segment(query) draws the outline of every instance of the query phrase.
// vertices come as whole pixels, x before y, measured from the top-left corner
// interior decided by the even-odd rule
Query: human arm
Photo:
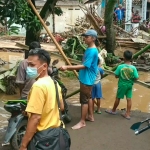
[[[18,84],[20,96],[21,98],[22,91],[24,88],[25,84],[20,84],[22,83]]]
[[[23,60],[22,62],[20,62],[17,72],[16,79],[16,83],[17,83],[19,87],[20,95],[21,96],[22,91],[24,87],[26,78],[26,74],[24,62]]]
[[[118,66],[114,73],[116,78],[119,78],[120,74],[120,66]]]
[[[104,70],[101,68],[99,68],[99,69],[101,76],[102,78],[104,74]]]
[[[61,71],[70,70],[70,71],[75,70],[85,69],[85,66],[83,65],[78,65],[70,66],[72,65],[68,66],[70,65],[66,66],[61,66],[60,69]]]
[[[118,9],[117,8],[114,12],[114,13],[117,18],[117,13]]]
[[[48,75],[51,75],[53,71],[52,69],[53,68],[49,66],[48,69]]]
[[[134,68],[134,79],[135,81],[139,79],[139,75],[137,70],[138,69]]]
[[[40,121],[41,117],[41,115],[37,114],[31,113],[31,115],[28,121],[26,132],[22,140],[22,144],[21,145],[20,150],[26,150],[29,143],[33,137],[37,130],[37,127]]]
[[[57,82],[57,84],[58,90],[60,103],[60,110],[63,111],[64,109],[64,104],[62,96],[61,88],[58,84]]]
[[[87,68],[90,68],[92,63],[94,62],[92,61],[96,58],[94,57],[98,57],[96,56],[98,55],[95,50],[91,50],[87,51],[86,49],[85,55],[84,53],[82,64],[81,65],[67,66],[63,66],[59,69],[63,71],[68,70],[72,71],[73,70],[79,70]],[[94,47],[93,49],[95,49]]]

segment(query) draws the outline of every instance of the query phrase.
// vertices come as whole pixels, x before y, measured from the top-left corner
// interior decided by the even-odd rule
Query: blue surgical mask
[[[43,66],[42,64],[39,68],[31,67],[27,67],[26,71],[27,77],[27,78],[32,79],[36,79],[40,74],[39,72],[38,74],[38,69]],[[42,72],[42,71],[41,70],[41,72]]]

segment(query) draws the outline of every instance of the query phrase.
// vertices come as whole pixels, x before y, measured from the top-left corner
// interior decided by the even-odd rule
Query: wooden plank
[[[8,49],[6,48],[13,49],[24,49],[21,47],[16,46],[16,43],[11,41],[0,41],[0,48],[4,48]]]
[[[58,54],[59,53],[50,52],[51,56],[53,57],[54,56],[58,58],[59,59],[63,59],[64,60],[62,55]],[[80,66],[81,63],[82,62],[74,59],[68,58],[71,63],[74,64],[79,64]]]
[[[16,46],[17,46],[25,50],[29,50],[29,46],[23,44],[19,42],[16,42]]]
[[[62,55],[58,54],[58,50],[57,53],[49,50],[50,49],[45,48],[45,50],[47,50],[53,58],[54,55],[56,58],[61,59],[65,61],[66,60],[64,60]],[[28,50],[29,49],[28,46],[18,42],[16,42],[16,45],[23,48]],[[68,58],[71,63],[74,64],[81,64],[81,61],[76,60],[74,59]]]
[[[55,45],[50,45],[50,43],[45,43],[47,44],[42,43],[41,46],[41,48],[51,52],[58,52],[58,50]],[[29,46],[22,44],[24,43],[16,42],[16,46],[17,46],[23,49],[28,50],[29,48]]]
[[[131,38],[134,43],[145,43],[146,44],[147,43],[144,39],[136,38]]]

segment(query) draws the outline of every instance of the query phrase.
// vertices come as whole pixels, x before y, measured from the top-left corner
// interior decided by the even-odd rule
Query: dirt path
[[[150,134],[150,130],[148,130],[140,135],[136,136],[135,136],[133,131],[131,129],[130,131],[130,126],[134,123],[146,119],[144,118],[150,117],[150,115],[146,113],[135,112],[137,111],[132,112],[132,119],[129,121],[125,119],[120,116],[120,112],[115,116],[107,114],[102,109],[102,113],[101,115],[95,114],[95,123],[87,122],[87,127],[84,128],[79,130],[74,131],[71,129],[71,125],[72,126],[79,121],[80,113],[80,107],[74,106],[70,106],[70,112],[73,118],[73,119],[71,123],[67,125],[67,128],[71,136],[72,142],[71,150],[100,150],[98,149],[105,150],[150,150],[149,143]],[[12,150],[8,147],[3,148],[0,146],[0,150]],[[2,133],[1,133],[0,137],[2,138]],[[0,143],[3,141],[0,139]]]

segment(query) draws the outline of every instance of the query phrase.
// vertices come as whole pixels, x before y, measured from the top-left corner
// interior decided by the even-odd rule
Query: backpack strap
[[[61,123],[61,125],[63,121],[62,117],[62,113],[60,109],[60,102],[59,95],[58,91],[57,82],[56,80],[52,78],[52,79],[54,82],[56,93],[56,98],[58,106],[59,114]]]

